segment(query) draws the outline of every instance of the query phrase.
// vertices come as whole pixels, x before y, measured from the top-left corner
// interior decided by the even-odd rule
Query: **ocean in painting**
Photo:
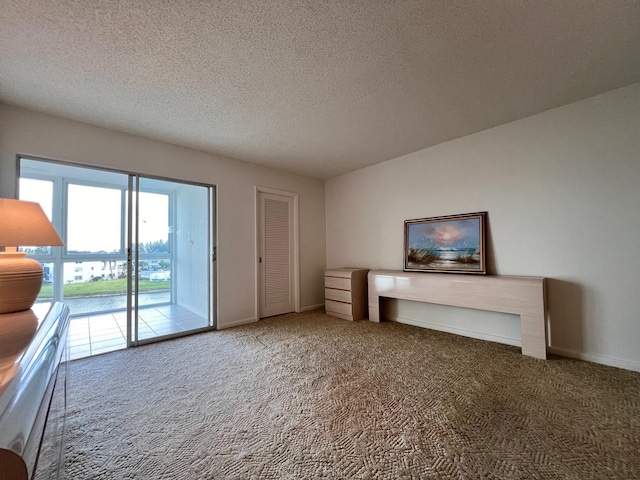
[[[477,261],[479,261],[479,256],[475,248],[456,248],[443,247],[439,248],[434,248],[433,251],[439,258],[443,262],[455,262],[460,257],[474,257],[474,252]]]
[[[429,249],[425,254],[424,251],[419,251],[414,255],[410,254],[409,259],[409,267],[426,268],[451,268],[467,270],[478,270],[480,267],[480,257],[478,251],[474,248],[446,248],[439,248]]]

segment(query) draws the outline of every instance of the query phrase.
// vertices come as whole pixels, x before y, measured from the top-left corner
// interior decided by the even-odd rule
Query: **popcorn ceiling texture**
[[[415,1],[363,0],[359,1],[277,0],[270,1],[66,0],[4,0],[0,9],[0,101],[319,178],[338,175],[632,83],[640,81],[640,2],[567,0],[560,2],[521,2],[509,0]]]

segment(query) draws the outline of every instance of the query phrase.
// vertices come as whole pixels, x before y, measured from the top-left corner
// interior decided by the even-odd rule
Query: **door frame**
[[[260,321],[260,267],[259,263],[260,251],[260,193],[273,194],[291,198],[293,201],[293,212],[292,216],[293,234],[293,285],[294,307],[294,312],[300,312],[300,285],[299,262],[299,220],[298,193],[285,191],[261,186],[255,186],[254,190],[255,222],[256,231],[255,238],[255,257],[254,261],[255,269],[255,317],[256,321]]]

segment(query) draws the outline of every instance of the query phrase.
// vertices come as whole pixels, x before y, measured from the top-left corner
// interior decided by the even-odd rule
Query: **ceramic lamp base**
[[[8,313],[26,310],[29,310],[35,302],[41,288],[43,275],[43,269],[39,262],[25,257],[26,253],[22,252],[0,252],[0,313]]]

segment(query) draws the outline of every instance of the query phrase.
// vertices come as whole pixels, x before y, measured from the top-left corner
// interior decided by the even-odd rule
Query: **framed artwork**
[[[487,212],[474,213],[409,220],[405,220],[404,243],[404,271],[464,273],[486,274],[485,247],[485,225]]]

